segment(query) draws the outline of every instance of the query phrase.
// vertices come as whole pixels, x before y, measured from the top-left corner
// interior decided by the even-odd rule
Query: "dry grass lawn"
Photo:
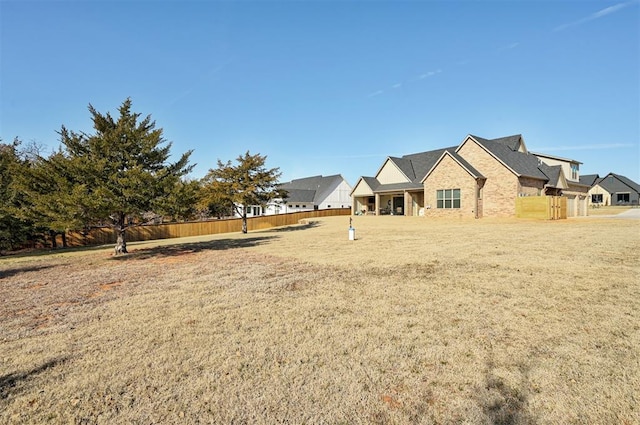
[[[144,424],[271,423],[383,424],[640,423],[640,221],[598,218],[545,221],[507,220],[443,221],[404,217],[354,217],[357,241],[348,241],[349,217],[335,217],[285,229],[130,245],[131,254],[114,258],[109,248],[0,259],[0,423]]]

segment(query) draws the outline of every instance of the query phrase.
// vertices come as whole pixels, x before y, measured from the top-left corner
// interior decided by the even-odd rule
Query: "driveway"
[[[601,215],[587,216],[590,218],[598,218],[600,217],[605,218],[628,219],[633,219],[640,220],[640,208],[632,208],[630,209],[625,211],[618,214],[610,215]]]

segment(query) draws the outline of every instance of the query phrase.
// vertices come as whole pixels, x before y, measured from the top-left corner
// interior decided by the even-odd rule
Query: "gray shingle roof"
[[[362,177],[362,178],[367,184],[371,189],[372,191],[376,191],[377,189],[380,185],[379,181],[376,178],[372,177]]]
[[[503,138],[492,140],[485,139],[477,136],[471,135],[474,139],[511,169],[518,175],[544,180],[550,179],[541,170],[539,166],[542,162],[534,155],[513,150],[515,146],[512,142],[516,136],[511,136]]]
[[[457,146],[430,151],[406,155],[402,156],[402,160],[410,163],[414,173],[410,177],[413,183],[420,184],[423,179],[429,171],[435,164],[445,151],[454,152]]]
[[[400,170],[412,181],[416,179],[415,170],[411,161],[405,157],[397,158],[399,157],[389,157],[390,160],[397,165]]]
[[[557,187],[562,170],[562,166],[560,165],[550,166],[543,162],[538,166],[543,173],[548,179],[550,186]]]
[[[624,176],[618,175],[613,173],[609,173],[608,175],[602,178],[598,181],[596,183],[602,187],[610,193],[621,193],[633,191],[640,193],[640,187],[636,183],[629,179]]]
[[[640,185],[635,182],[632,180],[624,176],[612,173],[615,176],[625,184],[637,192],[640,193]]]
[[[476,178],[484,178],[484,176],[469,163],[461,156],[454,152],[448,152],[459,162]]]
[[[423,187],[422,181],[427,174],[445,152],[449,152],[453,156],[476,177],[482,177],[484,176],[459,155],[455,153],[457,146],[443,148],[435,150],[405,155],[401,157],[388,157],[411,181],[410,182],[389,184],[383,185],[375,178],[371,177],[362,177],[374,192],[419,189]]]
[[[318,204],[322,202],[335,188],[341,184],[344,179],[341,175],[324,176],[318,175],[299,179],[295,179],[290,182],[280,184],[279,188],[286,190],[288,193],[287,202],[313,202]]]
[[[495,142],[503,144],[510,148],[510,149],[514,151],[518,151],[521,143],[522,136],[521,134],[517,134],[517,135],[508,136],[495,139],[490,139]]]
[[[316,194],[316,190],[294,189],[288,188],[290,189],[286,189],[287,193],[287,197],[286,200],[289,204],[297,202],[313,203]]]
[[[342,182],[345,179],[340,175],[334,175],[328,176],[322,178],[316,191],[315,202],[319,203],[326,199]]]
[[[472,135],[469,135],[489,152],[513,171],[518,176],[535,178],[546,182],[551,185],[558,185],[562,170],[561,166],[549,166],[532,153],[526,153],[519,150],[523,145],[522,136],[518,134],[494,139],[487,139]],[[374,177],[362,177],[374,192],[420,188],[423,179],[446,151],[476,178],[485,178],[482,174],[456,152],[460,146],[454,146],[430,151],[389,158],[410,180],[410,182],[383,185]],[[629,187],[636,187],[640,190],[640,186],[623,177],[630,182]],[[581,177],[580,183],[586,186],[588,182]]]
[[[375,190],[376,192],[395,191],[405,190],[422,189],[423,185],[418,183],[408,182],[402,182],[404,183],[383,184],[379,184]]]
[[[578,178],[580,183],[591,187],[595,185],[595,184],[600,178],[598,174],[592,174],[588,175],[582,175]]]

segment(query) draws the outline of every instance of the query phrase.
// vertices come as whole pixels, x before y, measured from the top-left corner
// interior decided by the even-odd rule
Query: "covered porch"
[[[386,192],[379,192],[363,195],[353,197],[353,213],[360,215],[395,215],[418,216],[424,214],[424,193],[423,189],[417,190],[398,190]]]

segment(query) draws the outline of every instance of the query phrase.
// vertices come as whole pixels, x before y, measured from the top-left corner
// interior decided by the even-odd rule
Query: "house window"
[[[571,170],[572,180],[577,180],[580,178],[578,177],[579,165],[577,164],[571,164]]]
[[[460,208],[460,189],[447,189],[445,190],[437,190],[437,208],[451,209],[452,208]]]
[[[603,203],[603,194],[592,194],[591,197],[591,202],[594,203]]]
[[[630,201],[630,194],[628,193],[619,193],[615,196],[617,196],[617,203],[620,204],[625,203],[629,203]]]

